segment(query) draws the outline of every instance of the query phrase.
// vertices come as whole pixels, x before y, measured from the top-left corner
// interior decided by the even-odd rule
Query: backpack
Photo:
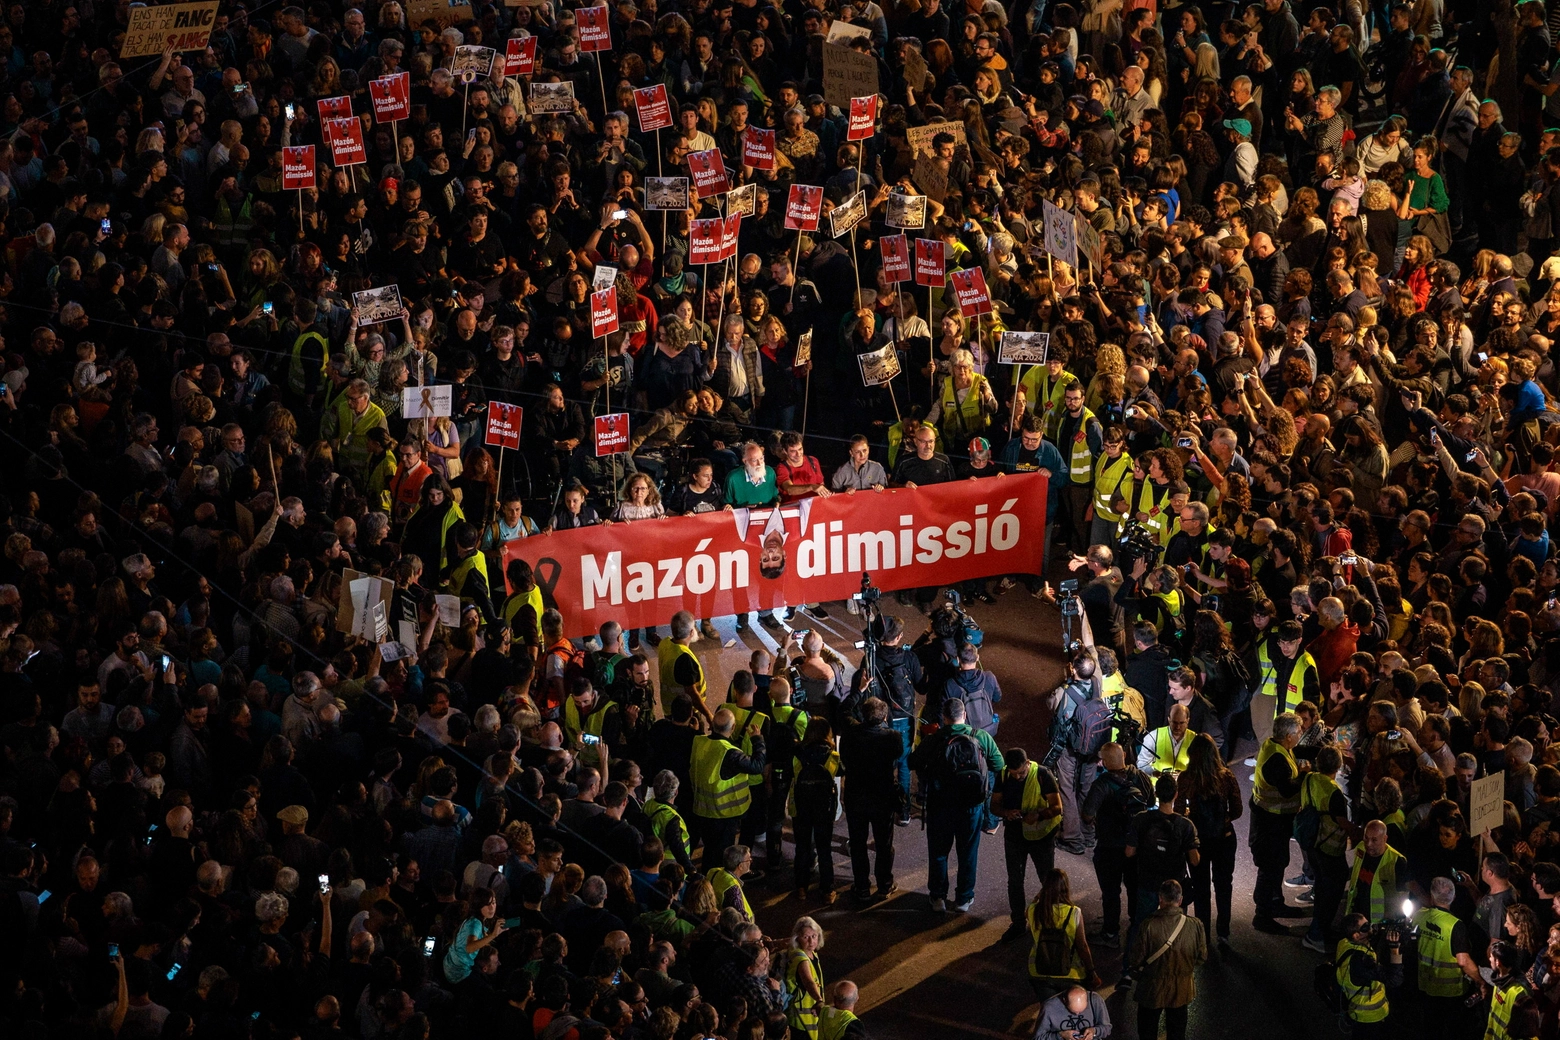
[[[1111,799],[1129,820],[1135,818],[1138,814],[1154,807],[1152,802],[1137,783],[1131,780],[1121,782],[1107,772],[1106,778],[1113,788]]]
[[[960,681],[960,676],[968,673],[960,672],[946,684],[944,699],[955,698],[962,700],[966,708],[966,722],[974,729],[990,732],[994,729],[995,715],[986,674],[982,672],[973,673],[979,678],[979,683],[973,688]]]
[[[820,760],[804,760],[795,781],[794,790],[795,805],[799,814],[834,819],[837,813],[837,788],[834,777]]]
[[[944,749],[944,775],[939,785],[941,792],[947,795],[957,807],[970,808],[983,804],[987,794],[988,767],[977,738],[970,733],[949,732]]]
[[[1249,704],[1252,686],[1249,672],[1239,656],[1228,652],[1222,652],[1215,657],[1200,660],[1204,675],[1204,693],[1221,714],[1244,710]]]
[[[1103,699],[1091,698],[1076,705],[1073,717],[1074,725],[1071,747],[1076,754],[1085,759],[1092,759],[1098,756],[1100,749],[1109,741],[1111,733],[1111,709]]]
[[[616,652],[603,650],[592,652],[586,656],[585,667],[587,678],[591,681],[593,688],[605,696],[616,680],[618,666],[628,659],[626,655]]]
[[[1343,1014],[1345,1007],[1345,997],[1342,989],[1337,980],[1338,962],[1329,960],[1315,967],[1313,977],[1313,989],[1317,997],[1329,1011],[1339,1014]]]
[[[1039,976],[1057,978],[1067,976],[1072,967],[1073,947],[1067,940],[1066,926],[1056,927],[1050,922],[1040,922],[1040,931],[1036,939],[1032,957],[1034,973]],[[1076,910],[1070,910],[1069,914],[1076,913]]]

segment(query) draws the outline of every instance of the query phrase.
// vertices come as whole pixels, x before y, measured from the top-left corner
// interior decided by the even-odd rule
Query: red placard
[[[592,334],[594,338],[600,338],[619,330],[619,319],[617,291],[614,286],[591,293],[591,314]]]
[[[609,23],[609,10],[607,6],[578,8],[575,12],[575,20],[579,35],[579,50],[584,53],[609,51],[613,48]]]
[[[486,445],[503,448],[518,449],[520,444],[523,415],[523,406],[490,401],[488,408],[485,438]]]
[[[756,170],[774,170],[776,163],[776,132],[750,126],[743,133],[743,163]]]
[[[326,120],[327,138],[331,148],[333,165],[341,167],[367,163],[366,148],[361,121],[356,116]]]
[[[300,146],[288,146],[283,149],[283,190],[294,190],[317,187],[316,174],[315,145],[302,145]]]
[[[823,196],[823,188],[819,186],[800,184],[794,184],[790,186],[784,222],[785,229],[804,231],[816,231],[820,221]]]
[[[409,118],[411,113],[410,98],[410,73],[402,72],[390,76],[371,80],[369,85],[376,123],[381,124]]]
[[[912,274],[910,269],[908,240],[904,234],[884,236],[879,239],[883,270],[889,281],[896,283],[911,280]]]
[[[504,71],[506,75],[514,76],[531,75],[534,71],[538,39],[535,35],[522,38],[511,39],[506,42]]]
[[[720,152],[717,148],[705,151],[688,153],[687,158],[694,182],[696,195],[700,199],[721,194],[729,190],[729,178]]]
[[[317,109],[322,129],[323,140],[328,144],[330,143],[330,123],[331,119],[346,117],[352,115],[351,102],[349,95],[330,98],[322,98],[317,101]]]
[[[654,626],[681,609],[699,618],[844,598],[859,591],[862,571],[870,571],[875,585],[883,590],[954,586],[963,581],[1001,574],[1041,574],[1048,480],[1039,473],[1027,473],[996,480],[957,481],[872,494],[812,499],[805,528],[799,505],[784,506],[772,520],[767,509],[710,512],[645,524],[620,524],[559,531],[546,538],[523,538],[504,543],[503,560],[525,559],[537,573],[556,575],[548,590],[565,620],[565,637],[591,635],[608,619],[629,627]],[[627,447],[626,415],[615,443]],[[597,417],[597,430],[618,416]]]
[[[690,246],[689,263],[697,265],[721,262],[723,220],[720,218],[690,220]]]
[[[629,444],[629,413],[612,413],[595,417],[594,422],[595,446],[595,456],[600,457],[627,451]]]
[[[666,86],[662,84],[656,84],[650,87],[635,89],[634,99],[642,131],[647,133],[670,127],[673,123]]]
[[[729,260],[735,258],[737,254],[742,214],[732,214],[722,219],[721,223],[720,260]]]
[[[961,316],[970,317],[992,312],[992,306],[983,272],[979,267],[952,271],[952,282]]]
[[[940,240],[917,238],[916,245],[915,281],[918,286],[942,287],[946,281],[945,244]]]
[[[850,99],[850,107],[847,140],[854,141],[869,139],[874,136],[878,107],[878,96],[874,95]]]

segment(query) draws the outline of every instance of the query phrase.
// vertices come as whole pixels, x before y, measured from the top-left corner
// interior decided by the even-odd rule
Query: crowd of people
[[[575,5],[219,2],[203,49],[133,56],[134,5],[11,4],[0,18],[0,443],[11,460],[0,483],[0,1019],[15,1036],[421,1038],[477,1030],[558,1040],[839,1040],[867,1033],[852,980],[828,980],[818,909],[896,900],[895,831],[924,822],[930,914],[972,911],[982,838],[1001,830],[1011,944],[1023,940],[1041,1040],[1105,1040],[1112,1028],[1094,951],[1117,948],[1141,1037],[1184,1038],[1200,968],[1230,943],[1240,831],[1256,868],[1254,925],[1320,955],[1322,997],[1361,1037],[1432,1025],[1446,1037],[1547,1038],[1560,1031],[1560,771],[1551,698],[1560,678],[1559,379],[1550,353],[1560,316],[1560,18],[1541,3],[1130,3],[616,1],[605,14],[611,49],[588,49]],[[813,603],[760,613],[749,665],[712,689],[700,653],[720,652],[718,620],[679,611],[662,630],[607,626],[583,641],[509,542],[580,528],[1024,473],[1046,475],[1048,574],[973,575],[958,588],[966,605],[1032,595],[1078,623],[1046,753],[998,745],[1000,682],[982,663],[979,627],[937,587],[899,590],[930,626],[869,610],[870,667],[787,623],[863,607]],[[948,271],[982,271],[990,310],[894,272],[883,237],[940,242]],[[694,221],[726,216],[749,186],[731,260],[694,263]],[[359,117],[364,162],[337,167],[327,111]],[[1473,784],[1502,775],[1501,823],[1470,834]],[[754,914],[753,885],[779,890],[795,926],[767,936]],[[1000,363],[1006,331],[1048,333],[1043,363]],[[489,444],[492,403],[523,407],[516,447]],[[626,450],[598,454],[594,419],[627,411]],[[794,185],[823,187],[816,228],[787,219]],[[353,605],[357,577],[388,579],[382,618]],[[382,121],[372,95],[405,74],[407,114]],[[644,88],[664,87],[672,125],[647,132]],[[618,330],[596,337],[592,293],[614,292]],[[844,817],[850,888],[836,886],[833,837]],[[1086,922],[1080,880],[1092,865],[1103,919]],[[910,195],[925,200],[922,228],[888,226]],[[832,236],[834,211],[859,199],[866,217]],[[714,194],[699,189],[714,154],[727,172]],[[313,184],[294,190],[297,163],[312,144]]]

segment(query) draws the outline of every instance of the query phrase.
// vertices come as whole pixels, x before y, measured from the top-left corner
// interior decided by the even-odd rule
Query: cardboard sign
[[[440,624],[449,627],[458,627],[460,623],[461,607],[460,597],[455,595],[441,594],[435,594],[436,615]]]
[[[948,174],[942,161],[930,155],[923,155],[914,161],[911,172],[912,181],[926,196],[936,200],[940,204],[944,202],[949,191]]]
[[[729,189],[729,179],[719,148],[689,153],[687,159],[692,175],[697,197],[701,199],[724,193]]]
[[[497,52],[492,48],[476,45],[461,45],[456,47],[451,66],[451,71],[459,75],[469,71],[480,77],[490,76]]]
[[[882,269],[888,281],[896,283],[910,280],[912,276],[910,268],[908,239],[904,234],[882,236],[879,240],[882,263]]]
[[[982,269],[977,267],[953,271],[951,278],[960,314],[964,317],[971,317],[991,312],[992,306]]]
[[[810,232],[817,230],[821,217],[823,190],[821,186],[801,184],[792,184],[789,189],[784,225],[785,229]]]
[[[619,453],[627,450],[629,445],[629,413],[612,413],[595,417],[594,422],[595,452],[596,458]]]
[[[453,386],[449,384],[409,386],[402,390],[402,417],[408,419],[426,419],[452,415]]]
[[[370,289],[354,292],[353,297],[358,326],[362,327],[400,318],[403,306],[397,283]]]
[[[288,146],[283,149],[283,190],[296,190],[316,187],[316,169],[315,146],[311,145]]]
[[[1001,336],[998,359],[999,363],[1019,365],[1036,365],[1045,364],[1050,335],[1048,332],[1004,331]]]
[[[575,109],[574,85],[571,80],[557,83],[538,83],[534,82],[529,85],[529,111],[532,115],[556,113],[572,113]]]
[[[407,0],[406,9],[408,25],[414,29],[420,28],[426,21],[433,21],[442,29],[461,22],[471,21],[474,17],[472,6],[463,0]]]
[[[575,10],[575,21],[579,37],[579,51],[583,53],[612,51],[612,43],[609,20],[610,16],[609,8],[604,5],[597,7],[583,7]]]
[[[918,238],[916,242],[916,254],[915,281],[917,285],[940,288],[946,284],[946,247],[943,241],[923,238]]]
[[[855,38],[865,38],[870,39],[872,35],[871,29],[835,18],[831,23],[826,38],[826,42],[833,43],[845,41]]]
[[[745,129],[743,136],[743,163],[756,170],[774,170],[776,165],[776,131],[767,130],[750,126]]]
[[[520,445],[523,416],[523,406],[493,401],[489,401],[485,434],[485,445],[503,448],[518,449]]]
[[[358,635],[376,642],[388,634],[387,620],[396,584],[390,579],[371,576],[363,572],[348,568],[343,571],[336,618],[336,629],[342,633]]]
[[[1083,214],[1074,214],[1075,220],[1074,231],[1078,249],[1088,261],[1096,274],[1102,270],[1104,263],[1104,239]]]
[[[1077,247],[1074,218],[1071,212],[1060,208],[1049,202],[1042,200],[1043,239],[1046,251],[1056,258],[1073,266],[1077,266]]]
[[[149,6],[134,6],[129,9],[129,20],[119,56],[125,58],[160,54],[169,47],[176,52],[205,49],[208,45],[218,6],[218,0],[203,0],[203,2]]]
[[[880,91],[878,61],[872,54],[860,52],[843,45],[825,42],[823,46],[823,93],[827,103],[844,108],[849,106],[853,98],[875,95]]]
[[[690,220],[689,241],[690,245],[689,264],[700,265],[720,262],[721,256],[722,218],[717,218]]]
[[[879,100],[878,95],[873,94],[865,97],[851,98],[849,106],[849,120],[847,134],[847,141],[856,141],[869,139],[875,135]]]
[[[613,287],[592,292],[590,298],[592,334],[593,338],[600,338],[619,330],[619,319],[617,290]]]
[[[961,121],[944,121],[906,129],[906,137],[912,152],[912,157],[931,153],[933,138],[940,133],[948,133],[954,136],[956,147],[966,145],[965,127]]]
[[[524,76],[534,74],[538,37],[528,36],[506,41],[505,74],[511,76]]]
[[[892,342],[877,350],[857,355],[862,382],[866,386],[875,386],[889,383],[902,372],[896,348]]]
[[[894,192],[888,196],[885,221],[888,226],[904,229],[922,229],[925,225],[927,206],[927,200],[925,196],[908,195]]]
[[[734,189],[728,193],[726,202],[728,215],[751,216],[756,215],[758,185],[750,183]]]
[[[673,126],[673,119],[670,109],[668,93],[665,84],[656,84],[652,86],[634,90],[634,99],[637,112],[641,125],[641,131],[647,133]]]
[[[1504,824],[1504,804],[1505,796],[1504,769],[1485,777],[1473,780],[1470,786],[1468,829],[1470,836],[1482,835],[1486,831],[1498,828]]]
[[[369,81],[369,86],[376,124],[382,124],[410,118],[411,113],[410,96],[410,74],[405,72]]]
[[[365,141],[361,122],[356,116],[329,120],[325,125],[328,129],[328,137],[332,155],[332,165],[342,167],[367,163],[367,157]]]
[[[646,177],[645,182],[645,210],[650,211],[676,211],[688,209],[689,204],[688,177]]]
[[[321,125],[322,138],[326,144],[330,144],[331,120],[352,116],[351,100],[349,96],[332,97],[317,100],[318,117]]]
[[[844,203],[830,211],[831,237],[838,238],[850,231],[865,219],[867,211],[865,192],[859,192]]]

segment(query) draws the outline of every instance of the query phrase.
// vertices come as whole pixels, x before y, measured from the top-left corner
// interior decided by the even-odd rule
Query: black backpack
[[[1112,711],[1106,701],[1092,697],[1075,705],[1072,749],[1080,758],[1091,759],[1097,757],[1102,747],[1110,740],[1112,727],[1111,722]]]
[[[809,758],[802,761],[800,770],[795,781],[795,802],[799,814],[833,819],[837,811],[837,789],[834,778],[823,764],[823,760]]]
[[[1039,921],[1037,912],[1036,919],[1040,927],[1032,955],[1034,972],[1037,976],[1056,978],[1066,976],[1072,968],[1073,945],[1067,941],[1066,927],[1055,927],[1051,921]],[[1069,914],[1077,912],[1069,909]]]
[[[1154,807],[1152,799],[1145,795],[1141,787],[1132,778],[1122,781],[1107,773],[1104,778],[1112,787],[1111,800],[1129,821],[1139,814]]]
[[[970,808],[983,804],[987,794],[988,767],[977,738],[969,733],[949,732],[944,749],[944,776],[940,784],[941,791],[958,807]]]

